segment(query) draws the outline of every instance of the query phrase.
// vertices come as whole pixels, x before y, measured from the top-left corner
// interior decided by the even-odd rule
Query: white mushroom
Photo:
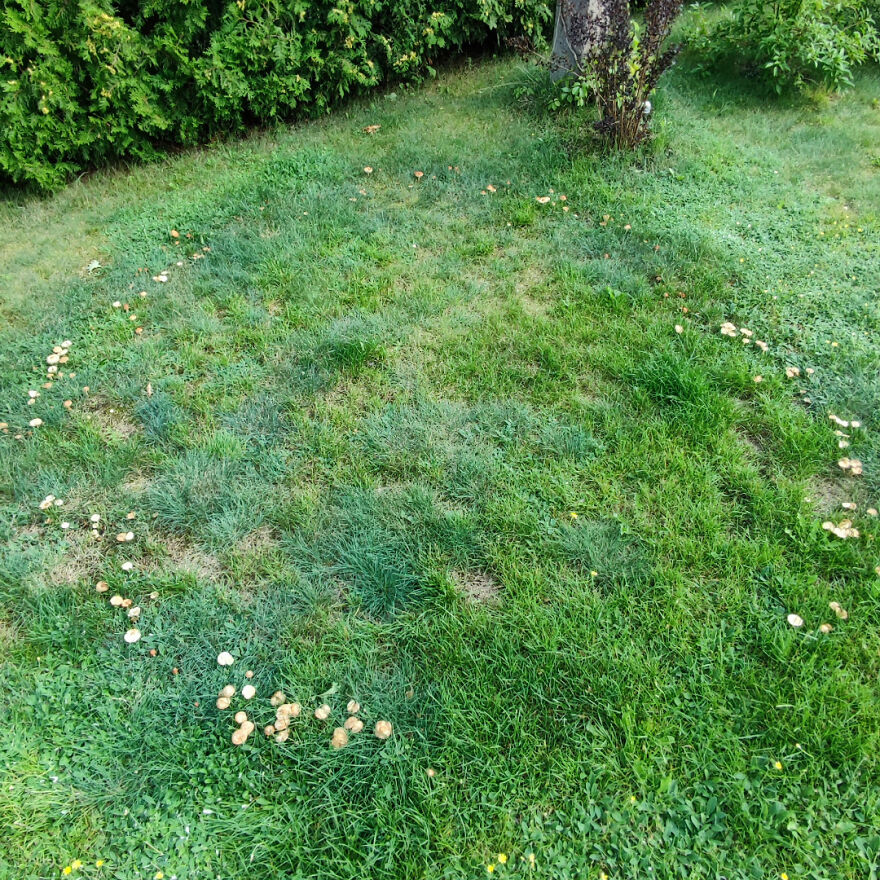
[[[331,709],[328,704],[323,704],[314,711],[314,717],[319,720],[324,721],[328,719],[331,713]]]
[[[220,653],[217,657],[217,661],[218,665],[225,666],[230,666],[234,663],[234,659],[230,653],[225,651]]]
[[[124,638],[125,642],[129,644],[133,644],[140,640],[141,636],[141,632],[135,628],[131,628],[124,633]]]
[[[355,715],[360,711],[361,705],[355,700],[353,699],[348,702],[347,706],[347,710],[350,715]]]
[[[381,720],[376,723],[374,730],[374,733],[376,737],[383,740],[387,739],[392,735],[393,729],[391,723],[385,720]]]
[[[249,700],[253,698],[256,694],[256,690],[254,686],[248,684],[243,687],[241,693],[244,699]]]
[[[364,724],[362,720],[355,716],[349,716],[344,723],[345,729],[355,734],[360,732],[363,730]]]
[[[348,744],[349,740],[348,734],[344,728],[338,727],[334,729],[331,744],[334,749],[340,749],[344,747]]]

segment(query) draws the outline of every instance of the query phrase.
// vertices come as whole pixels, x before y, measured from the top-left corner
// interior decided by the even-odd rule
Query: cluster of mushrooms
[[[275,710],[275,721],[262,728],[266,738],[273,738],[278,743],[285,743],[290,736],[291,722],[302,716],[303,708],[299,702],[289,702],[285,693],[279,690],[271,694],[270,703]],[[359,716],[362,706],[354,699],[350,699],[346,707],[347,717],[343,725],[334,728],[330,743],[336,751],[348,745],[351,736],[364,731],[364,722]],[[243,746],[257,727],[244,710],[238,710],[233,717],[238,726],[231,736],[232,745]],[[228,683],[219,692],[216,702],[217,710],[228,711],[237,692],[234,685]],[[393,733],[392,724],[386,720],[377,720],[373,730],[374,736],[381,740],[387,740]],[[327,722],[333,713],[331,707],[325,703],[313,710],[314,717],[321,722]],[[241,696],[246,702],[256,697],[256,688],[250,682],[242,687]],[[228,652],[221,652],[216,660],[220,666],[231,666],[235,661]],[[249,679],[253,677],[253,672],[249,669],[244,676]]]

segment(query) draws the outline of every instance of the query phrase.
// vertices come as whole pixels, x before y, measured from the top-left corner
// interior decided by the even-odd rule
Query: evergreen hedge
[[[190,145],[249,126],[324,111],[341,98],[391,80],[407,80],[423,74],[436,54],[483,42],[491,36],[543,30],[553,11],[546,0],[356,0],[93,0],[0,0],[0,178],[51,189],[63,184],[74,173],[121,157],[151,158],[170,145]]]

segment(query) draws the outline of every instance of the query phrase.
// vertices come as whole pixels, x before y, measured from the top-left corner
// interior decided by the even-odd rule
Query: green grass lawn
[[[9,428],[0,438],[0,878],[63,876],[131,878],[445,878],[522,876],[554,878],[869,878],[880,872],[880,557],[871,507],[880,507],[880,108],[880,76],[871,72],[845,96],[799,103],[766,99],[679,65],[661,85],[653,148],[634,159],[571,151],[575,121],[537,117],[515,98],[521,75],[510,61],[448,71],[429,86],[352,105],[329,120],[79,181],[49,200],[9,196],[0,206],[0,418]],[[264,736],[277,689],[305,707],[284,744]],[[366,728],[337,752],[329,742],[354,697]],[[115,593],[140,606],[140,642],[126,644],[127,611],[108,602]],[[245,686],[249,669],[258,696],[216,709],[220,688]],[[244,746],[232,745],[233,713],[244,708],[258,727]],[[47,357],[63,340],[72,343],[47,388]],[[847,518],[861,536],[840,539],[821,526]],[[384,742],[371,733],[379,718],[394,725]],[[862,461],[859,476],[837,466],[842,456]],[[333,710],[327,723],[311,715],[324,702]]]

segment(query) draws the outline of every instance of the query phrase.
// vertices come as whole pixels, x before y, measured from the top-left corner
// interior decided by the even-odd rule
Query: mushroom
[[[833,627],[830,623],[824,623],[820,625],[819,630],[821,633],[826,634],[832,631]]]
[[[243,711],[239,711],[235,714],[234,719],[237,724],[241,725],[248,721],[247,714]]]
[[[273,707],[276,707],[284,703],[286,699],[286,695],[280,690],[274,693],[270,699],[270,702]]]
[[[275,742],[282,743],[286,742],[289,737],[290,731],[286,728],[277,732],[275,736]]]
[[[125,642],[129,644],[133,644],[140,640],[141,636],[141,632],[135,628],[131,628],[124,633],[124,638]]]
[[[347,712],[351,715],[355,715],[360,711],[361,707],[359,703],[353,699],[348,702],[347,707]]]
[[[216,706],[218,710],[224,710],[228,709],[231,703],[231,698],[224,696],[219,696],[216,702]]]
[[[141,613],[141,608],[138,606],[134,606],[129,609],[127,613],[130,619],[135,619],[139,617]]]
[[[327,704],[323,704],[314,711],[314,717],[319,720],[324,721],[328,719],[331,713],[331,708]]]
[[[109,584],[105,581],[100,581],[96,584],[95,588],[97,592],[102,593],[107,592],[109,588]]]
[[[243,699],[249,700],[253,698],[256,694],[256,690],[254,686],[248,684],[243,687],[241,692]]]
[[[288,716],[283,716],[279,717],[276,717],[275,727],[276,731],[288,730],[289,726],[289,720]]]
[[[829,602],[829,608],[831,608],[839,619],[848,619],[848,613],[837,601]]]
[[[234,696],[236,692],[235,686],[228,684],[222,688],[219,694],[220,697],[230,698]]]
[[[391,723],[385,720],[381,720],[376,723],[374,730],[374,733],[376,737],[383,740],[387,739],[392,735],[393,729]]]
[[[231,740],[233,744],[239,746],[244,744],[254,729],[254,724],[249,721],[245,721],[238,730],[235,731],[232,735]]]
[[[251,670],[247,670],[245,673],[245,677],[251,680],[254,676],[254,672]]]
[[[276,730],[275,726],[271,724],[264,726],[264,733],[267,738],[275,734]]]
[[[340,749],[344,747],[348,744],[349,740],[348,734],[344,728],[338,727],[334,729],[331,744],[334,749]]]
[[[804,622],[801,616],[793,613],[787,615],[787,620],[790,625],[795,628],[799,628],[802,627]]]
[[[217,661],[218,665],[225,666],[230,666],[234,663],[234,659],[230,653],[225,651],[220,653],[217,657]]]
[[[361,732],[363,729],[364,725],[363,721],[355,716],[349,716],[344,723],[345,729],[355,734]]]
[[[115,607],[119,607],[123,605],[124,600],[122,596],[118,594],[114,594],[109,600],[111,605]]]

